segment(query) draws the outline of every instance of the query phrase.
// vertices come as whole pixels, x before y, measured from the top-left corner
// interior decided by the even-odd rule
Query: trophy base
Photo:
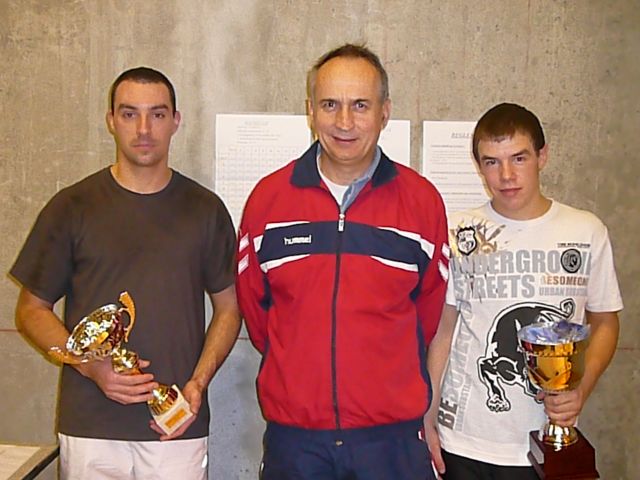
[[[600,478],[595,466],[595,450],[578,429],[576,442],[568,446],[558,449],[540,440],[538,431],[533,431],[529,433],[530,450],[528,454],[528,458],[537,474],[542,480],[577,480],[596,479]]]
[[[168,435],[173,433],[189,419],[193,416],[189,405],[176,385],[172,385],[170,388],[177,396],[168,410],[159,414],[152,414],[153,418],[163,431]]]

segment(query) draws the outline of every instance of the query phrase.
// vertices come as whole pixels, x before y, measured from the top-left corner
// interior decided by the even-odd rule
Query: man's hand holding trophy
[[[119,301],[122,307],[112,304],[105,305],[95,310],[78,323],[67,340],[65,348],[52,347],[47,353],[59,362],[70,364],[78,364],[103,360],[110,357],[113,370],[116,374],[138,375],[143,373],[140,367],[139,354],[124,348],[135,322],[136,312],[134,302],[127,291],[120,293]],[[160,385],[152,391],[153,398],[147,401],[149,409],[156,423],[165,434],[171,435],[193,416],[189,405],[176,385]],[[128,324],[124,324],[125,313],[128,317]]]

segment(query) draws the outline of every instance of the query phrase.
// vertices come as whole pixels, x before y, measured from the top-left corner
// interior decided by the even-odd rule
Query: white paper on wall
[[[395,120],[391,119],[388,123],[385,129],[381,132],[378,143],[381,148],[390,159],[407,166],[410,166],[410,120]]]
[[[261,178],[299,157],[311,145],[311,137],[307,122],[307,117],[303,115],[265,114],[217,114],[216,119],[216,148],[215,191],[222,198],[230,212],[235,226],[238,227],[246,200],[252,189]]]
[[[473,159],[471,141],[476,122],[460,121],[423,121],[423,143],[422,174],[430,180],[441,193],[448,213],[477,207],[486,202],[488,197],[482,178],[477,171],[476,164]]]

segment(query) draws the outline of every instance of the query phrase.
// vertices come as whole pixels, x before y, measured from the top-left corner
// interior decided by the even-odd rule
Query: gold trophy
[[[550,395],[574,389],[580,382],[584,373],[585,353],[588,343],[589,327],[562,320],[555,323],[542,322],[529,325],[520,329],[518,333],[519,345],[525,356],[528,379],[541,390]],[[575,479],[590,479],[599,478],[595,465],[595,451],[585,437],[574,427],[562,427],[548,420],[540,431],[533,431],[529,433],[530,449],[528,457],[539,477],[546,480]]]
[[[48,351],[49,355],[62,363],[79,364],[110,357],[113,369],[118,373],[131,374],[141,374],[137,353],[127,350],[124,346],[135,323],[135,304],[127,291],[120,294],[119,301],[123,307],[111,304],[100,307],[85,317],[76,325],[68,339],[64,349],[53,347]],[[150,411],[155,421],[165,433],[171,434],[193,416],[188,403],[176,385],[169,386],[161,384],[152,391],[153,398],[147,402]],[[128,315],[129,321],[125,327],[123,313]]]

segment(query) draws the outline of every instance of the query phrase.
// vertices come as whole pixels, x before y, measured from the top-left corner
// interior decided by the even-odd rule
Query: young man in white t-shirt
[[[593,214],[555,202],[541,194],[539,174],[548,161],[548,149],[540,123],[535,115],[519,105],[502,103],[487,111],[478,122],[473,137],[473,154],[492,197],[490,202],[476,209],[453,214],[449,220],[449,231],[452,254],[446,303],[438,332],[429,350],[428,367],[434,386],[434,401],[425,418],[426,435],[436,469],[446,479],[537,479],[536,475],[527,458],[529,431],[540,428],[547,416],[559,426],[573,426],[586,401],[614,354],[618,336],[618,313],[622,306],[607,229]],[[556,322],[562,319],[590,325],[591,334],[583,380],[575,390],[548,396],[537,392],[527,379],[523,357],[517,348],[517,329],[537,321]]]

